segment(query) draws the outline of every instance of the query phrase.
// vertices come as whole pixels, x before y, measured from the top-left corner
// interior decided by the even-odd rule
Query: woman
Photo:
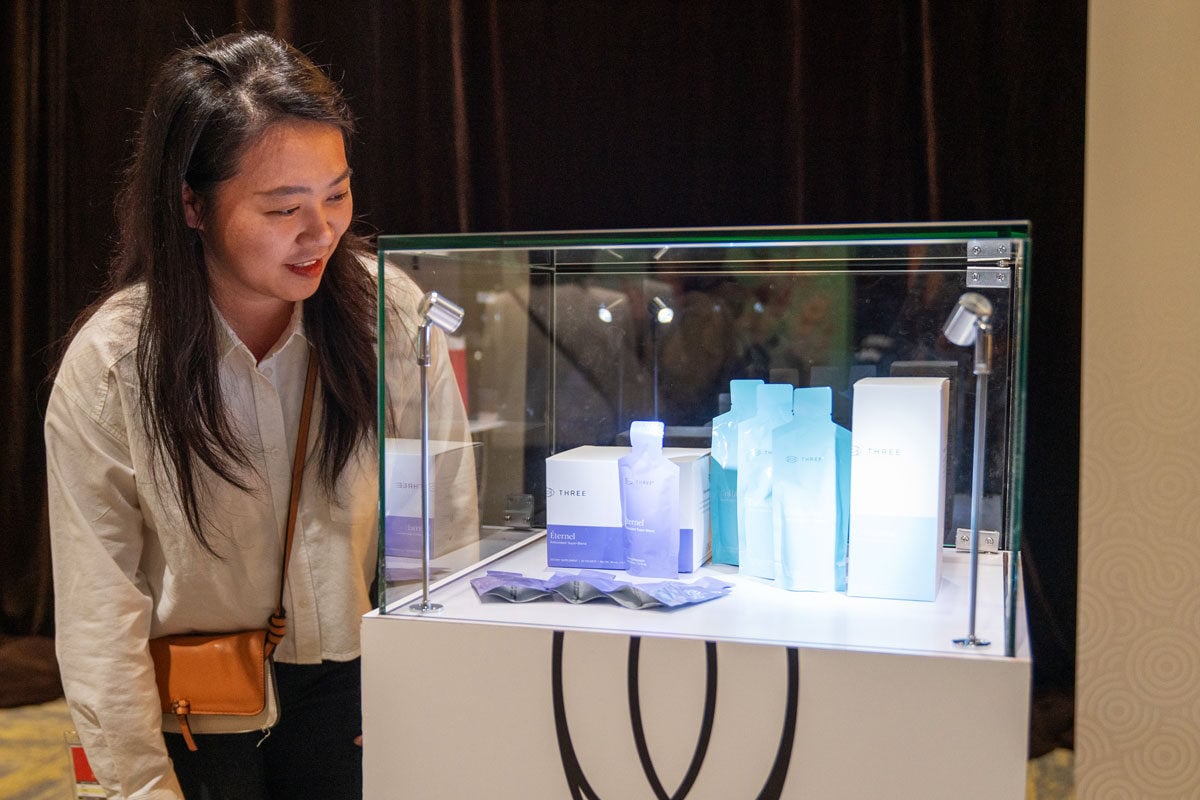
[[[118,209],[121,236],[107,293],[80,318],[57,372],[46,421],[58,652],[67,699],[90,762],[111,796],[158,798],[358,797],[361,789],[358,617],[370,608],[377,553],[375,284],[365,241],[348,233],[353,209],[346,149],[352,130],[351,116],[336,86],[301,53],[264,33],[234,34],[177,53],[162,66],[151,91]],[[266,738],[260,733],[199,735],[199,750],[190,753],[179,735],[161,732],[162,717],[147,640],[160,635],[262,628],[277,600],[292,460],[309,350],[320,367],[308,456],[286,586],[287,634],[274,654],[282,718]],[[441,436],[464,436],[462,407],[445,357],[434,366],[433,393],[450,421]],[[411,333],[418,295],[414,285],[389,279],[398,321]],[[413,391],[393,386],[399,416]]]

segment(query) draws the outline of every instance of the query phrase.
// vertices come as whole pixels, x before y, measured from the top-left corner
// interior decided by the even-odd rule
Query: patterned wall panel
[[[1200,2],[1161,0],[1144,4],[1097,0],[1089,6],[1086,232],[1085,261],[1076,738],[1076,782],[1079,798],[1200,798],[1200,346],[1200,248],[1195,231],[1200,214],[1200,57]]]

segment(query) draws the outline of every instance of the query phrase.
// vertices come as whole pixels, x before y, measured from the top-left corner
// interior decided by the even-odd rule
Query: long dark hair
[[[199,235],[186,224],[182,196],[184,182],[203,200],[235,173],[246,150],[273,123],[293,119],[326,123],[340,129],[348,152],[354,123],[338,87],[300,51],[266,33],[234,33],[178,52],[160,67],[141,120],[134,155],[117,202],[120,238],[105,298],[136,283],[146,286],[146,308],[137,343],[143,424],[174,476],[174,486],[192,532],[205,548],[215,553],[209,538],[197,470],[203,465],[225,481],[249,492],[249,483],[237,473],[252,463],[227,415],[218,377],[217,322],[209,300],[208,274]],[[317,292],[302,305],[305,330],[319,364],[324,403],[318,445],[320,481],[330,490],[357,447],[375,430],[375,291],[373,279],[359,259],[370,250],[364,240],[347,232],[330,258]]]

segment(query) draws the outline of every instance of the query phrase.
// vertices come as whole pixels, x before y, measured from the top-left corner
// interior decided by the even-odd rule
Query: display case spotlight
[[[452,333],[458,329],[465,315],[464,309],[434,290],[425,294],[418,306],[419,323],[417,345],[417,362],[420,374],[421,418],[421,493],[422,551],[422,600],[410,606],[410,610],[419,613],[439,612],[443,606],[429,602],[429,583],[431,552],[431,522],[429,424],[429,392],[427,372],[431,362],[431,328],[436,327],[447,333]]]
[[[612,323],[614,318],[612,311],[624,302],[625,297],[620,297],[610,303],[601,302],[598,309],[597,314],[600,321],[606,324]]]
[[[964,647],[987,647],[991,642],[978,639],[975,632],[977,603],[979,516],[982,499],[986,446],[987,381],[991,370],[992,304],[985,296],[968,291],[961,296],[943,327],[943,333],[947,340],[958,346],[975,346],[974,369],[976,383],[971,501],[970,508],[970,571],[968,635],[954,640],[955,644]]]
[[[423,321],[430,323],[447,333],[452,333],[458,329],[465,315],[464,309],[435,291],[431,291],[425,295],[420,304],[418,312]]]
[[[660,297],[656,296],[651,300],[650,309],[656,321],[661,324],[668,324],[672,322],[674,317],[674,310],[669,306]]]
[[[976,342],[979,321],[989,322],[993,312],[991,302],[981,294],[969,292],[960,297],[955,308],[943,327],[944,336],[955,345],[968,346]]]

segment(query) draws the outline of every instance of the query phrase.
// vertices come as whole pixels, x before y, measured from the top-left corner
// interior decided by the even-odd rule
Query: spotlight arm
[[[437,327],[447,333],[452,333],[459,327],[465,314],[463,308],[432,290],[423,297],[418,307],[418,315],[421,320],[418,329],[416,353],[416,362],[419,368],[421,405],[421,447],[422,573],[422,600],[409,606],[416,613],[438,612],[442,606],[429,602],[429,586],[431,551],[431,510],[430,481],[428,368],[431,364],[431,328]]]
[[[991,643],[975,637],[977,603],[979,516],[982,499],[984,475],[986,467],[986,426],[988,377],[991,373],[992,351],[992,305],[985,296],[973,292],[967,292],[961,296],[943,327],[943,333],[950,342],[960,346],[974,345],[973,371],[976,381],[970,520],[970,570],[968,635],[953,642],[962,647],[987,647]]]

